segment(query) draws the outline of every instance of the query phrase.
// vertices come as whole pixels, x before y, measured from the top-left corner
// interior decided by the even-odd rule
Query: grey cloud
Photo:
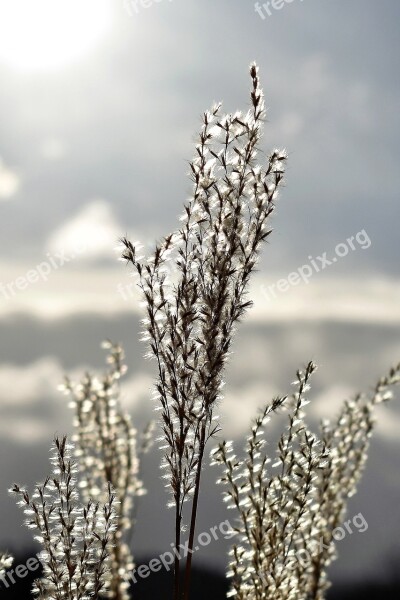
[[[64,72],[19,79],[17,75],[0,69],[3,82],[0,109],[7,117],[0,126],[0,155],[23,171],[25,185],[13,202],[3,208],[2,250],[6,255],[37,251],[42,240],[95,196],[110,198],[117,215],[126,228],[147,226],[175,228],[175,218],[190,187],[185,175],[186,161],[192,154],[192,135],[198,126],[198,115],[215,99],[225,98],[228,111],[247,104],[247,65],[254,57],[259,61],[270,109],[265,146],[287,145],[290,153],[288,183],[276,222],[279,231],[271,251],[270,264],[295,256],[300,251],[314,253],[322,242],[352,234],[355,228],[370,227],[376,241],[374,251],[362,261],[364,270],[397,272],[398,262],[393,255],[396,233],[398,171],[396,167],[398,118],[398,92],[393,84],[394,58],[398,43],[393,25],[400,11],[396,2],[386,2],[384,9],[373,2],[356,1],[345,7],[310,0],[289,5],[264,22],[256,16],[252,3],[174,3],[154,6],[131,19],[120,13],[115,36],[90,60]],[[51,165],[39,152],[47,137],[57,137],[70,149],[67,155]]]

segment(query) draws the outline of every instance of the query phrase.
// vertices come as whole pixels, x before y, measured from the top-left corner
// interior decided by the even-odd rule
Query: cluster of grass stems
[[[190,172],[194,191],[185,206],[179,230],[161,240],[150,257],[141,257],[139,244],[122,239],[122,259],[133,269],[144,300],[143,338],[156,365],[154,396],[160,415],[160,444],[163,451],[163,468],[173,510],[176,548],[181,545],[186,530],[188,552],[184,564],[175,556],[172,600],[189,600],[193,548],[207,444],[221,431],[215,407],[222,401],[223,378],[236,328],[251,305],[247,289],[264,244],[271,232],[270,221],[284,174],[286,152],[274,149],[261,163],[257,160],[266,112],[256,64],[251,65],[250,109],[245,113],[222,114],[220,103],[204,113]],[[369,394],[360,394],[344,403],[335,422],[323,421],[317,434],[309,429],[304,411],[315,366],[312,362],[297,372],[295,393],[275,399],[260,412],[251,428],[241,458],[235,455],[232,443],[224,441],[211,451],[212,461],[224,470],[220,479],[229,508],[236,512],[235,542],[230,554],[231,595],[240,600],[323,600],[329,584],[326,570],[336,555],[333,532],[344,520],[348,498],[354,494],[366,462],[375,406],[392,398],[391,388],[400,382],[400,364],[383,377]],[[40,599],[81,600],[104,598],[130,600],[129,578],[134,565],[131,547],[138,497],[145,493],[140,476],[141,456],[150,449],[154,431],[150,425],[139,439],[121,406],[119,381],[126,371],[122,347],[106,341],[108,369],[101,377],[87,373],[78,384],[66,378],[63,387],[74,413],[73,441],[56,437],[52,450],[52,474],[36,487],[32,495],[16,483],[12,488],[42,549],[43,577],[36,582],[34,591]],[[287,424],[271,457],[267,453],[268,423],[275,413],[287,413]],[[297,560],[299,549],[314,555],[312,563],[305,565]],[[0,555],[0,576],[11,565],[11,558]]]

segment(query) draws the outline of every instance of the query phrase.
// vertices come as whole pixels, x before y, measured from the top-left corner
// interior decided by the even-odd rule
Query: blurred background
[[[124,343],[129,369],[123,389],[125,405],[139,430],[154,415],[151,393],[154,364],[143,359],[145,349],[139,340],[141,310],[133,279],[114,248],[122,234],[139,241],[150,251],[155,239],[174,230],[191,186],[187,174],[202,111],[221,99],[227,112],[249,108],[248,64],[257,60],[269,110],[262,150],[285,147],[289,155],[287,178],[273,222],[274,228],[250,292],[255,303],[237,335],[220,412],[224,437],[236,439],[238,448],[256,411],[275,394],[288,392],[297,368],[312,358],[318,365],[310,407],[312,420],[334,416],[343,400],[359,390],[366,390],[400,358],[399,188],[399,6],[398,1],[285,0],[255,4],[249,0],[0,0],[0,547],[22,555],[34,546],[7,488],[15,481],[30,485],[48,474],[48,450],[55,433],[70,432],[71,414],[57,388],[65,372],[76,378],[86,369],[101,369],[105,358],[99,344],[105,337]],[[400,553],[400,402],[381,408],[366,475],[349,509],[349,517],[362,512],[369,529],[347,536],[338,546],[340,558],[331,571],[338,587],[364,580],[388,583],[397,576]],[[143,477],[149,493],[141,503],[134,547],[136,557],[153,557],[168,549],[173,538],[172,514],[164,509],[168,497],[159,478],[159,453],[156,449],[146,458]],[[206,471],[198,531],[206,531],[226,518],[215,467]],[[198,553],[197,564],[223,573],[228,545],[223,538]]]

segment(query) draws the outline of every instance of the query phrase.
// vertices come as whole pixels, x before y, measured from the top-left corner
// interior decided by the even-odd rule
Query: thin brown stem
[[[189,600],[191,574],[194,539],[196,525],[198,504],[199,498],[201,478],[202,469],[206,440],[206,419],[202,426],[199,448],[199,457],[197,467],[194,492],[191,515],[190,529],[188,549],[188,553],[186,561],[184,585],[183,592],[183,600]]]
[[[176,503],[175,528],[175,548],[178,552],[175,553],[174,574],[174,585],[173,600],[179,600],[180,592],[180,565],[179,548],[181,540],[181,523],[182,515],[181,517],[180,495],[177,496]]]

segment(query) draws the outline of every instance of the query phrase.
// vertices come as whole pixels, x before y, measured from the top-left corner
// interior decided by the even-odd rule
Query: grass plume
[[[237,512],[237,531],[240,542],[232,547],[229,575],[232,579],[231,595],[238,600],[323,600],[328,587],[327,568],[336,556],[333,533],[344,521],[348,500],[355,492],[365,465],[370,438],[373,428],[373,413],[377,405],[392,398],[392,387],[400,383],[400,364],[379,381],[370,395],[360,394],[353,400],[345,402],[335,422],[323,421],[317,435],[310,431],[305,420],[306,414],[304,408],[308,403],[307,392],[315,365],[310,362],[304,370],[297,373],[296,392],[290,396],[278,397],[262,411],[252,427],[245,446],[245,459],[236,458],[232,443],[222,442],[212,454],[213,463],[223,465],[224,473],[219,482],[225,486],[225,497],[229,507]],[[266,452],[267,426],[273,414],[284,409],[288,415],[288,426],[280,436],[275,455],[271,458]]]
[[[77,480],[77,467],[71,456],[72,447],[67,443],[67,437],[55,439],[52,449],[50,461],[53,467],[52,472],[42,484],[37,485],[32,495],[18,484],[14,484],[10,491],[17,499],[25,514],[27,527],[35,532],[35,539],[42,547],[40,558],[43,568],[43,577],[36,581],[34,591],[40,600],[89,600],[107,592],[110,583],[109,570],[112,553],[113,533],[116,528],[116,497],[110,484],[105,492],[106,502],[102,504],[90,500],[85,504],[80,501]]]
[[[268,225],[282,179],[286,154],[274,149],[263,166],[256,162],[265,116],[263,92],[260,87],[257,67],[253,64],[250,69],[251,83],[251,108],[247,113],[221,114],[221,104],[204,113],[202,127],[196,146],[196,154],[190,165],[193,192],[182,217],[180,230],[166,237],[156,248],[153,255],[144,261],[138,255],[138,247],[123,238],[123,259],[134,268],[139,277],[139,285],[145,301],[144,337],[157,364],[158,372],[156,391],[161,408],[165,462],[175,510],[176,546],[180,545],[184,503],[190,500],[189,549],[182,597],[187,600],[189,593],[191,562],[204,454],[207,441],[216,433],[215,408],[221,397],[224,368],[229,356],[235,327],[251,304],[247,296],[248,283],[257,263],[262,244],[271,232]],[[175,600],[180,597],[179,562],[177,557],[175,567]],[[168,275],[169,268],[177,275],[174,281]]]

